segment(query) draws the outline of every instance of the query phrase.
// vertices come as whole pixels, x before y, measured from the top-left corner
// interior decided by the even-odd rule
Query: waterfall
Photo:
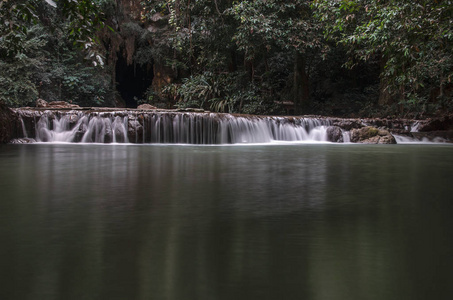
[[[318,142],[327,142],[328,138],[326,128],[331,125],[329,120],[320,118],[254,116],[210,113],[176,112],[141,112],[121,111],[95,112],[73,111],[39,111],[34,115],[35,139],[39,142],[109,143],[144,143],[201,144],[231,144],[254,143],[269,143],[278,141],[293,142],[299,141]],[[26,132],[26,123],[22,122],[24,132]]]
[[[25,124],[23,119],[22,116],[19,116],[20,124],[21,122],[22,133],[24,138],[28,138],[28,136]]]

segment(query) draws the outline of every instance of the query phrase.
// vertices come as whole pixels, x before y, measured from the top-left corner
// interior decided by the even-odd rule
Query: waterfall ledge
[[[16,113],[18,121],[16,126],[17,138],[27,141],[34,140],[38,142],[100,143],[185,144],[233,144],[256,143],[289,142],[325,142],[346,143],[351,141],[351,132],[366,127],[375,127],[381,129],[375,132],[381,132],[385,129],[395,135],[398,142],[411,142],[423,141],[424,137],[420,140],[419,127],[423,125],[423,121],[405,120],[359,119],[346,119],[315,116],[288,117],[276,116],[262,116],[231,114],[196,111],[119,109],[103,108],[52,109],[23,108],[12,110]],[[367,137],[363,142],[354,138],[352,142],[377,143],[392,143],[393,137],[384,139]],[[449,141],[448,137],[443,138],[435,137],[435,141]]]

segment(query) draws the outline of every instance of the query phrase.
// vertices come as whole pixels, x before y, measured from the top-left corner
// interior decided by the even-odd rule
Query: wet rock
[[[343,137],[343,133],[340,127],[336,126],[330,126],[326,129],[327,135],[327,137],[328,141],[333,142],[339,143],[343,143],[344,141]]]
[[[48,106],[48,102],[42,99],[37,99],[36,102],[36,107],[41,108],[47,107]]]
[[[180,108],[175,111],[179,112],[205,112],[205,110],[200,108]]]
[[[396,144],[395,138],[388,131],[369,126],[358,129],[353,129],[351,132],[351,142],[357,143],[374,144]]]
[[[375,127],[386,130],[394,134],[403,135],[408,135],[410,132],[417,131],[420,125],[426,122],[422,120],[404,119],[384,119],[374,118],[372,119],[362,119],[364,126],[370,126]]]
[[[86,123],[81,123],[74,136],[74,140],[72,141],[79,143],[77,142],[81,142],[84,136],[87,131],[87,127]]]
[[[331,123],[332,121],[332,125],[340,127],[341,129],[349,131],[353,129],[357,129],[363,127],[363,126],[362,122],[358,119],[340,119],[334,118],[335,119],[330,119]]]
[[[418,131],[422,132],[433,131],[444,131],[453,130],[453,115],[449,115],[439,118],[435,118],[429,119],[424,122],[422,122],[418,128]]]
[[[130,119],[128,121],[128,138],[130,142],[140,142],[142,141],[143,133],[143,127],[138,120]]]
[[[453,131],[430,131],[428,132],[413,132],[408,136],[415,138],[416,140],[428,142],[447,143],[453,143]]]
[[[16,138],[18,139],[14,139],[9,142],[11,144],[28,144],[35,143],[36,141],[35,139],[29,138]]]
[[[154,110],[158,108],[149,104],[142,104],[138,106],[137,109],[140,110]]]

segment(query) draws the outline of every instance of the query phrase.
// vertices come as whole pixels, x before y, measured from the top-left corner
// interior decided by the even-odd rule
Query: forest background
[[[285,0],[252,0],[246,1],[204,0],[0,0],[0,101],[12,107],[31,106],[39,98],[49,101],[61,100],[84,106],[134,107],[145,102],[160,108],[200,108],[221,112],[256,114],[316,114],[349,117],[402,117],[420,118],[451,113],[453,106],[453,1],[394,0]]]

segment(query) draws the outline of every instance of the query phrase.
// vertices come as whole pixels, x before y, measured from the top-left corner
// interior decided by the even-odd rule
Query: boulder
[[[48,102],[44,100],[39,98],[39,99],[36,100],[36,107],[41,108],[46,107],[48,106]]]
[[[358,129],[353,129],[351,132],[351,142],[357,143],[374,144],[396,144],[395,138],[388,131],[369,126]]]
[[[339,143],[343,143],[344,141],[343,137],[343,133],[340,127],[336,126],[330,126],[326,129],[327,135],[327,137],[328,141],[333,142]]]
[[[158,108],[149,104],[142,104],[138,106],[137,109],[142,110],[154,110]]]
[[[137,143],[143,139],[143,129],[144,131],[142,124],[136,119],[129,119],[128,122],[128,131],[127,133],[129,141]]]

